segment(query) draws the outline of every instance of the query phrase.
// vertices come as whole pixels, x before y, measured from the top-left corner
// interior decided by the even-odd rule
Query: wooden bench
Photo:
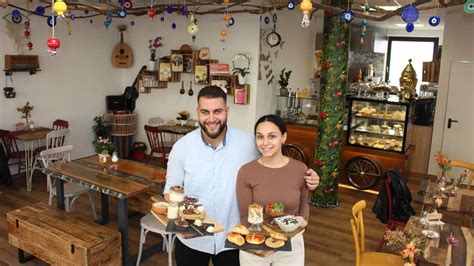
[[[121,265],[121,237],[119,232],[107,227],[96,224],[91,221],[82,220],[74,215],[60,210],[51,208],[44,203],[39,203],[34,205],[21,208],[7,213],[8,233],[9,243],[19,249],[19,254],[20,262],[24,262],[24,251],[50,264],[69,265]]]

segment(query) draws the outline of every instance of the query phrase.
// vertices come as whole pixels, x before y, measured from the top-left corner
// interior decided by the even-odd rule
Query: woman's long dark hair
[[[279,129],[282,135],[286,133],[287,132],[286,125],[282,118],[276,115],[270,114],[271,115],[266,115],[259,118],[255,125],[254,130],[254,135],[256,135],[256,130],[259,124],[263,123],[264,122],[270,122],[277,126]]]

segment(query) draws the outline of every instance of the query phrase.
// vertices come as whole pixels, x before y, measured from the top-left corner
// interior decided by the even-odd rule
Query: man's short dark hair
[[[227,96],[226,94],[220,87],[212,85],[211,86],[207,86],[201,89],[198,94],[198,99],[197,97],[198,102],[201,97],[210,98],[208,99],[217,98],[222,98],[226,104]]]

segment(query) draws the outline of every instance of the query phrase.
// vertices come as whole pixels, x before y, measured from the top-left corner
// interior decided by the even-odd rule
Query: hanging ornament
[[[49,27],[53,27],[51,26],[56,25],[57,21],[57,20],[56,16],[49,16],[47,19],[47,23]]]
[[[224,21],[228,24],[231,19],[231,16],[227,14],[227,15],[224,16]]]
[[[367,19],[363,19],[361,20],[362,28],[360,35],[361,39],[360,38],[360,43],[363,44],[365,43],[365,36],[366,36],[368,20]],[[367,16],[369,15],[370,7],[368,0],[365,0],[364,11],[364,15]]]
[[[150,20],[154,20],[155,14],[155,10],[153,6],[151,6],[148,11],[148,15]]]
[[[277,23],[278,17],[276,13],[276,10],[274,10],[274,12],[272,16],[273,23]]]
[[[176,29],[176,23],[173,22],[172,24],[172,28],[175,29]]]
[[[106,29],[108,29],[111,23],[111,21],[107,19],[105,20],[104,20],[103,24]]]
[[[17,24],[21,23],[22,21],[22,16],[21,12],[17,9],[14,9],[11,13],[11,18],[12,22],[16,23]]]
[[[338,42],[337,46],[339,47],[337,48],[343,48],[346,44],[346,43],[343,39],[343,41]]]
[[[232,16],[228,22],[228,26],[233,26],[235,24],[235,20]]]
[[[323,111],[320,111],[319,116],[320,116],[320,120],[321,118],[322,120],[326,118],[327,118],[327,113]]]
[[[166,11],[169,15],[170,14],[173,12],[173,7],[170,5],[168,5],[166,9]]]
[[[439,25],[441,21],[441,18],[440,17],[435,15],[436,16],[432,16],[429,18],[429,22],[430,26],[435,27]]]
[[[342,96],[342,92],[338,91],[340,92],[336,92],[334,97],[336,98],[334,99],[340,99]]]
[[[188,33],[192,35],[193,36],[195,36],[196,35],[198,31],[198,27],[195,23],[194,14],[192,14],[190,18],[190,23],[188,27]],[[195,39],[197,38],[193,38],[193,42]]]
[[[295,4],[294,0],[289,0],[287,4],[287,7],[289,10],[293,10],[295,8]]]
[[[71,14],[70,17],[71,20],[75,20],[76,18],[77,17],[73,14]]]
[[[33,43],[32,42],[28,42],[27,46],[30,51],[33,49]]]
[[[31,41],[31,37],[30,24],[31,26],[29,19],[27,18],[28,20],[24,22],[24,26],[25,32],[24,30],[24,35],[26,38],[28,42],[27,45],[29,51],[31,51],[33,47],[33,43]]]
[[[328,69],[330,66],[329,62],[328,61],[324,61],[322,65],[323,70],[324,69]]]
[[[57,50],[60,46],[60,40],[56,38],[52,37],[50,37],[47,42],[47,46],[49,47],[48,53],[49,52],[51,56],[56,55],[57,51]]]
[[[353,12],[351,12],[353,11],[349,9],[342,12],[341,17],[342,22],[347,23],[351,23],[351,22],[354,18],[355,16]]]
[[[37,8],[36,6],[35,12],[36,14],[41,16],[44,15],[45,11],[45,8],[42,6],[38,6]]]
[[[185,4],[181,7],[181,11],[183,16],[187,16],[188,12],[187,5]]]
[[[265,16],[264,20],[265,24],[269,24],[270,22],[270,18],[267,16]]]
[[[303,15],[302,21],[301,24],[302,27],[305,28],[309,27],[310,23],[309,16],[309,10],[310,12],[313,6],[311,0],[303,0],[300,5],[300,10],[302,11]]]
[[[323,161],[319,159],[317,159],[315,163],[318,167],[319,167],[323,166]]]
[[[130,23],[131,26],[134,26],[135,25],[135,21],[132,20]]]
[[[119,17],[124,18],[128,15],[127,14],[126,10],[122,8],[122,9],[119,10],[117,14],[118,14]]]
[[[58,0],[54,3],[53,8],[53,9],[57,16],[62,17],[60,18],[64,17],[64,14],[67,10],[67,6],[65,2],[62,1],[64,0]]]
[[[68,17],[66,20],[66,22],[68,29],[68,35],[71,35],[72,34],[72,30],[71,21]],[[110,20],[111,22],[111,19]]]
[[[162,22],[165,20],[164,16],[161,16],[160,18],[160,22],[161,20]]]
[[[417,8],[411,5],[403,9],[402,13],[402,17],[403,21],[407,23],[406,30],[407,32],[411,32],[414,30],[414,26],[413,22],[415,22],[419,17],[419,12]]]
[[[130,0],[126,0],[123,4],[123,7],[128,10],[133,8],[133,4]]]
[[[220,32],[221,37],[220,41],[223,43],[225,43],[225,39],[227,35],[227,30],[226,32],[225,26]]]

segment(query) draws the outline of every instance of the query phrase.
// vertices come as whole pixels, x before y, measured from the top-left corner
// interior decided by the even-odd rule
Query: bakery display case
[[[318,98],[309,98],[299,97],[294,93],[290,93],[289,96],[277,96],[276,103],[276,114],[283,118],[285,122],[293,124],[308,125],[312,125],[316,126],[318,122],[318,118],[317,114],[319,106]]]
[[[398,98],[391,99],[368,97],[347,96],[349,106],[349,110],[346,145],[350,145],[399,153],[405,153],[408,148],[410,143],[409,139],[410,119],[410,103],[406,101],[398,100]]]

